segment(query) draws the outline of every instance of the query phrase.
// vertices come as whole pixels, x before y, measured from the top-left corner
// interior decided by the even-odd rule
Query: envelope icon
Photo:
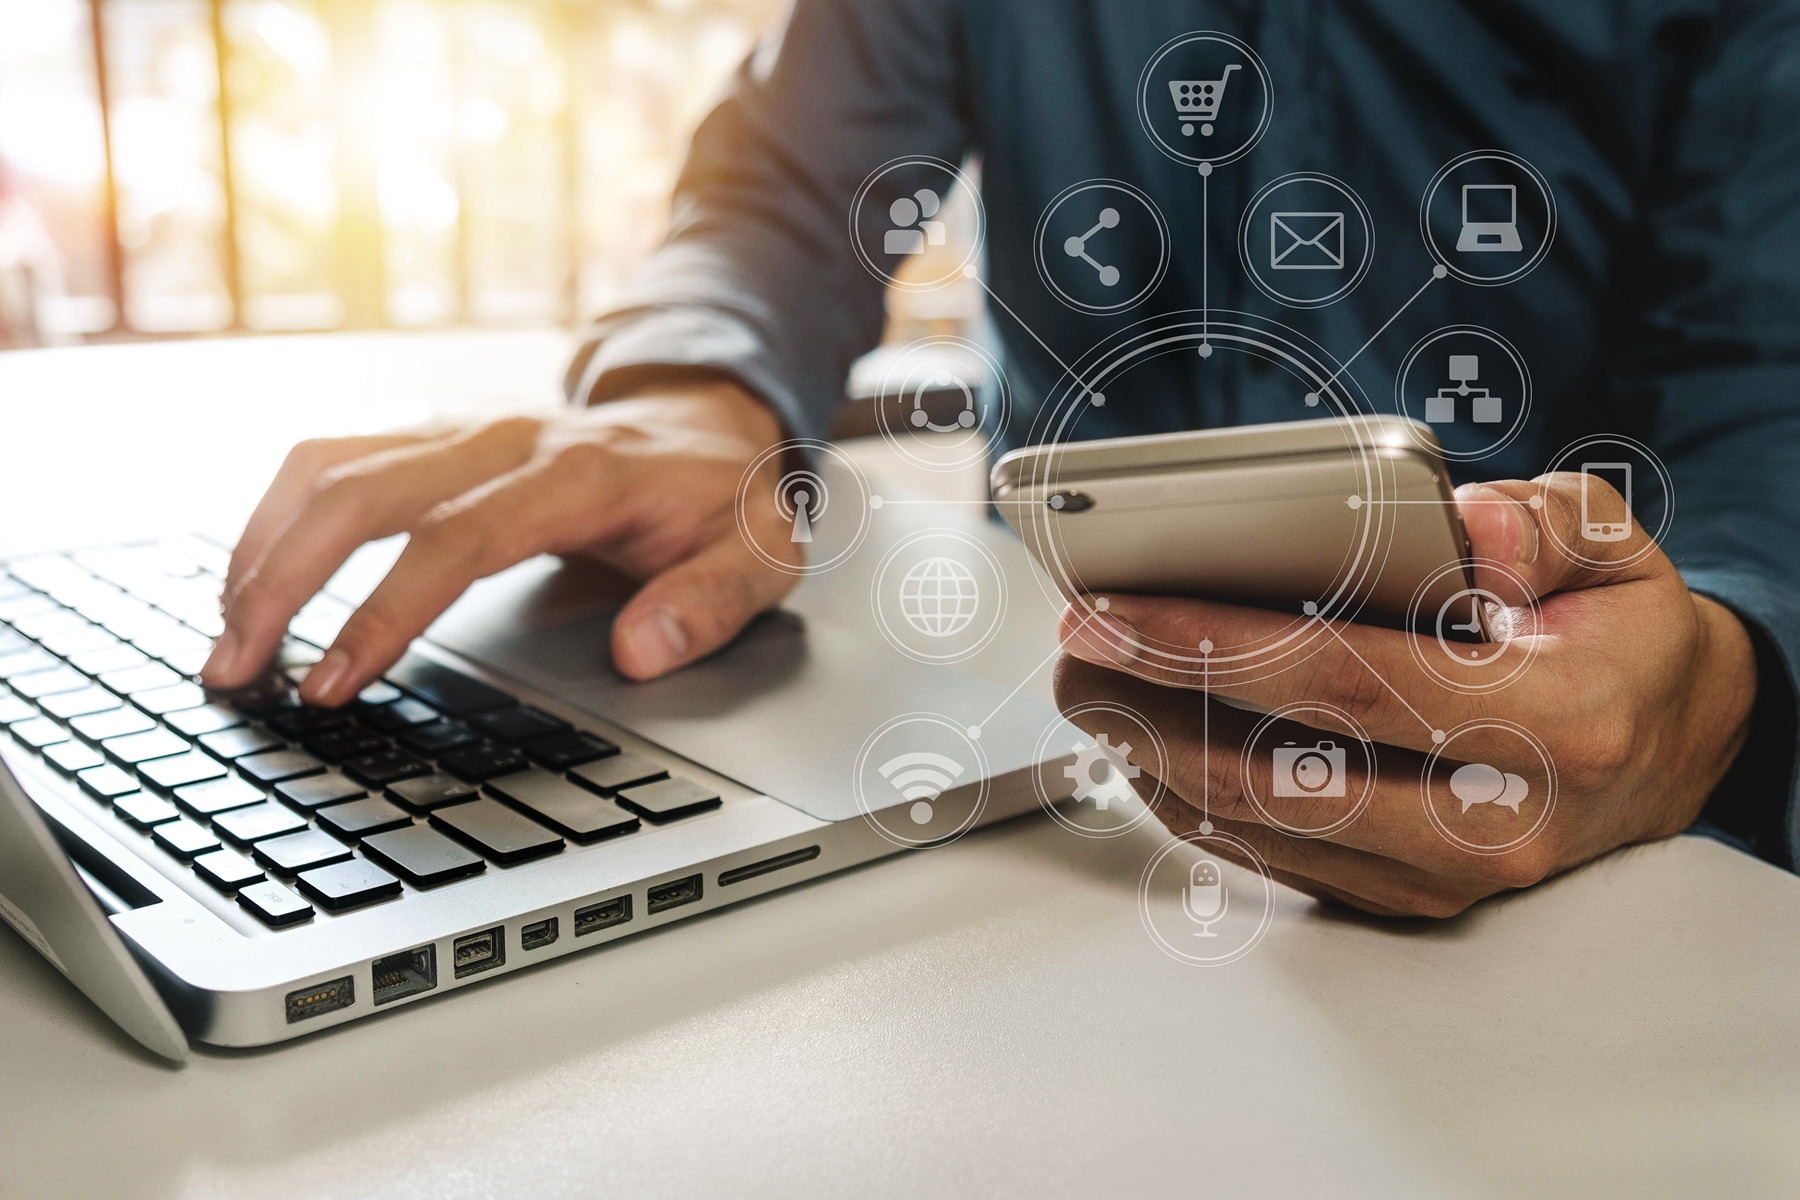
[[[1275,270],[1343,270],[1345,263],[1345,215],[1341,212],[1273,212],[1271,216],[1271,238],[1270,267]]]

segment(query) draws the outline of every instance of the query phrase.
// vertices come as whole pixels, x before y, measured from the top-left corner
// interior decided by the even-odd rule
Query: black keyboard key
[[[116,798],[112,802],[113,809],[128,822],[142,829],[147,829],[177,819],[180,815],[177,809],[163,798],[144,792],[133,792]]]
[[[321,828],[350,840],[359,840],[366,835],[395,829],[412,823],[412,818],[407,812],[383,798],[371,797],[320,809],[315,815]]]
[[[96,800],[107,801],[139,790],[139,783],[133,775],[113,765],[97,765],[79,772],[77,779],[82,790]]]
[[[346,773],[366,784],[378,787],[400,780],[431,774],[431,767],[426,763],[402,751],[388,750],[351,759],[342,765]]]
[[[304,738],[352,726],[353,718],[342,710],[310,707],[301,707],[270,716],[265,722],[270,729],[291,740],[298,741]]]
[[[135,694],[131,698],[132,703],[147,713],[158,716],[206,704],[205,692],[197,685],[184,682],[171,686]]]
[[[562,772],[577,766],[619,753],[619,747],[607,740],[586,732],[575,731],[551,736],[527,744],[524,751],[530,759],[554,771]]]
[[[140,776],[156,790],[167,793],[174,789],[223,777],[226,773],[225,768],[209,756],[197,750],[180,755],[140,763],[136,768]]]
[[[517,705],[507,708],[479,714],[469,718],[468,723],[472,729],[498,742],[519,745],[572,729],[569,723],[530,706]]]
[[[284,750],[248,756],[238,760],[235,765],[240,772],[248,778],[264,784],[269,784],[322,773],[327,769],[325,764],[312,756],[301,751]]]
[[[105,739],[100,747],[114,762],[127,766],[188,752],[192,748],[187,741],[165,729],[155,728],[145,732]]]
[[[660,824],[714,809],[721,805],[721,796],[716,792],[688,779],[671,778],[621,790],[618,795],[619,802],[654,823]]]
[[[38,708],[7,692],[0,691],[0,726],[9,726],[18,722],[32,719],[38,715]]]
[[[218,813],[259,803],[268,798],[264,792],[239,778],[227,776],[216,780],[176,789],[174,796],[177,803],[197,816],[209,817]]]
[[[620,789],[654,781],[666,777],[667,773],[663,765],[628,751],[574,768],[569,774],[571,779],[584,786],[608,796],[616,794]]]
[[[101,766],[105,761],[100,752],[82,742],[71,740],[46,747],[43,752],[44,758],[63,775],[73,775],[78,772]]]
[[[328,910],[341,911],[400,895],[402,888],[400,880],[376,864],[362,859],[351,860],[307,871],[299,875],[299,884],[303,892]]]
[[[349,859],[352,855],[351,848],[327,834],[316,830],[310,829],[268,839],[256,844],[253,851],[257,861],[272,871],[289,876],[318,867]]]
[[[384,733],[393,734],[412,727],[423,725],[439,720],[441,715],[433,708],[415,699],[405,698],[378,708],[362,710],[359,715],[362,722]]]
[[[39,699],[61,693],[82,690],[89,686],[90,682],[86,676],[68,666],[58,666],[53,669],[15,676],[9,680],[12,690],[29,699]]]
[[[184,862],[193,860],[194,856],[219,848],[220,839],[209,830],[183,817],[174,820],[157,824],[153,832],[154,841],[167,852]]]
[[[119,694],[128,695],[164,688],[181,683],[181,677],[160,663],[149,662],[141,665],[103,674],[99,679],[102,684]]]
[[[234,710],[253,717],[272,717],[300,707],[292,680],[276,671],[269,671],[249,684],[224,695],[223,699]]]
[[[264,871],[254,863],[232,850],[222,849],[196,857],[193,864],[196,874],[226,894],[234,893],[243,887],[266,879]]]
[[[279,798],[294,807],[309,812],[324,805],[360,798],[367,795],[364,787],[338,774],[326,774],[286,781],[276,785],[274,791]]]
[[[385,789],[387,797],[416,812],[427,812],[433,809],[473,798],[477,794],[475,786],[441,773],[396,782]]]
[[[42,672],[59,667],[59,659],[38,648],[32,647],[0,656],[0,679],[10,679],[37,672]]]
[[[440,765],[447,771],[469,782],[479,782],[526,769],[529,765],[523,756],[513,749],[481,746],[446,754],[440,760]]]
[[[396,735],[396,740],[407,749],[426,757],[437,757],[447,752],[480,741],[475,735],[462,727],[451,722],[439,720],[405,730]]]
[[[235,843],[246,845],[265,839],[292,833],[307,827],[306,819],[283,806],[270,802],[222,812],[213,818],[213,827]]]
[[[165,723],[190,737],[195,737],[245,724],[245,717],[222,705],[207,704],[166,714]]]
[[[458,718],[512,705],[517,702],[504,692],[467,675],[409,652],[387,674],[388,680],[442,712]]]
[[[240,726],[203,735],[197,739],[202,748],[222,761],[231,762],[240,758],[284,747],[285,743],[281,739],[262,730],[249,726]]]
[[[150,731],[156,728],[156,721],[134,708],[122,707],[115,710],[74,718],[69,723],[71,729],[85,740],[96,743],[112,738]]]
[[[265,881],[240,889],[237,897],[239,905],[272,927],[279,928],[306,921],[314,916],[314,909],[280,884],[273,881]]]
[[[378,707],[392,703],[401,698],[402,694],[399,690],[387,682],[378,680],[364,688],[357,698],[357,704],[369,707]]]
[[[639,819],[613,803],[544,770],[536,769],[491,781],[486,786],[489,792],[518,806],[575,842],[584,844],[635,831],[640,827]]]
[[[430,816],[431,823],[477,849],[496,862],[507,865],[557,851],[563,847],[563,840],[527,818],[491,799],[481,798],[463,804],[437,809]]]
[[[70,663],[83,673],[94,676],[145,664],[151,660],[133,647],[119,642],[109,646],[75,653],[69,656]]]
[[[391,745],[387,739],[358,728],[346,728],[315,736],[306,740],[303,744],[306,750],[322,760],[334,763],[390,749]]]
[[[43,710],[53,716],[65,720],[120,709],[124,703],[118,697],[103,687],[93,685],[84,689],[49,696],[40,701]]]
[[[416,887],[427,887],[482,873],[486,864],[481,857],[441,833],[420,824],[370,836],[363,841],[363,850],[370,858],[398,874]]]
[[[67,741],[69,737],[61,725],[44,717],[37,717],[13,723],[9,728],[15,739],[27,746],[40,750],[47,746]]]

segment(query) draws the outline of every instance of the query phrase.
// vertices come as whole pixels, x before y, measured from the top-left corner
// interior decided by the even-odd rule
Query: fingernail
[[[1076,658],[1103,666],[1130,666],[1135,659],[1134,647],[1136,636],[1135,631],[1129,623],[1114,615],[1097,613],[1074,628],[1064,644],[1065,651]]]
[[[1473,487],[1479,500],[1496,504],[1512,528],[1514,547],[1513,567],[1524,568],[1535,562],[1540,548],[1537,524],[1527,507],[1507,494],[1486,485],[1478,484]]]
[[[206,680],[230,679],[235,677],[237,660],[240,654],[240,642],[234,631],[228,627],[215,640],[211,653],[202,669],[202,678]]]
[[[351,670],[352,661],[347,652],[333,647],[308,673],[302,691],[312,704],[329,705],[335,702],[334,692]]]
[[[666,606],[640,620],[626,631],[626,638],[634,664],[640,674],[647,676],[659,675],[681,664],[687,657],[690,643],[674,609]]]

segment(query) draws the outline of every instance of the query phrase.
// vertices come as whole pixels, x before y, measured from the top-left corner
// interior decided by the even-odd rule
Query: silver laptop
[[[626,683],[606,658],[614,601],[556,560],[538,559],[476,585],[383,680],[341,712],[300,707],[292,683],[328,644],[359,595],[327,593],[297,616],[281,657],[255,686],[228,695],[206,694],[194,680],[216,628],[216,597],[227,554],[195,538],[18,559],[0,574],[0,915],[131,1035],[161,1056],[182,1059],[191,1040],[232,1048],[270,1044],[424,1000],[909,848],[923,848],[1032,808],[1061,767],[1036,762],[1038,745],[1070,746],[1077,736],[1047,704],[958,669],[898,657],[868,625],[868,571],[847,569],[808,578],[783,610],[763,616],[722,653],[653,684]],[[895,716],[927,710],[981,722],[982,769],[927,784],[857,794],[858,746]],[[985,527],[971,532],[1009,562],[1024,555],[1003,533]]]

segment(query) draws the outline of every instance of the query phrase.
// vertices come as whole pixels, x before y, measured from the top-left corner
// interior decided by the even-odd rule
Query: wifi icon
[[[879,766],[879,773],[906,799],[914,801],[908,813],[915,824],[924,825],[933,818],[932,803],[965,772],[965,768],[953,759],[941,754],[919,751],[897,755]]]

